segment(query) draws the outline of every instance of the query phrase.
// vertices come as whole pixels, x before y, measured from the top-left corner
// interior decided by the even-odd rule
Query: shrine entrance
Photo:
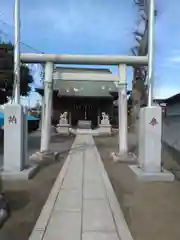
[[[53,108],[52,121],[53,125],[57,125],[59,122],[60,115],[65,112],[68,112],[68,123],[74,128],[78,127],[77,126],[78,121],[91,121],[92,125],[92,128],[97,128],[100,122],[100,118],[102,117],[102,112],[104,112],[109,115],[110,119],[114,118],[113,117],[112,115],[113,103],[113,97],[109,96],[109,97],[102,98],[98,97],[91,97],[63,96],[58,96],[56,92],[54,92],[53,97]]]
[[[93,128],[97,127],[98,123],[98,106],[92,103],[93,102],[89,102],[86,100],[82,101],[82,98],[81,101],[76,101],[73,106],[71,113],[71,122],[72,126],[77,126],[78,121],[81,120],[86,121],[91,121],[92,123],[92,128]]]

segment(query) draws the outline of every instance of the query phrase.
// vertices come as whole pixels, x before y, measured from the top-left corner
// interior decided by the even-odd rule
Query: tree
[[[140,108],[140,107],[148,105],[147,104],[147,95],[148,91],[147,84],[147,78],[148,70],[147,66],[136,66],[138,67],[134,67],[132,94],[131,99],[132,97],[132,120],[134,125],[138,124],[138,119]],[[143,30],[138,27],[138,28],[134,33],[136,42],[136,46],[132,48],[132,54],[136,56],[146,56],[148,53],[148,0],[134,0],[135,4],[138,6],[140,17],[140,24],[141,28],[143,23]],[[155,16],[157,16],[157,10],[155,10]]]
[[[14,46],[10,43],[0,43],[0,104],[3,104],[7,102],[9,98],[12,98],[14,93],[14,56],[13,52]],[[29,69],[27,65],[21,64],[20,69],[20,94],[23,96],[27,96],[31,89],[30,84],[34,83],[33,82],[33,78]]]

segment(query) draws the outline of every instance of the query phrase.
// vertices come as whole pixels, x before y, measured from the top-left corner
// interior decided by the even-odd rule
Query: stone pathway
[[[96,147],[92,136],[88,135],[77,135],[71,150],[61,171],[44,206],[31,235],[29,240],[112,240],[133,240],[133,239],[126,223],[118,202]]]

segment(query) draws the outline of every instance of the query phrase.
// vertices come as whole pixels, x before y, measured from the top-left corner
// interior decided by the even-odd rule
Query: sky
[[[34,52],[78,54],[108,54],[131,55],[131,48],[136,44],[132,33],[136,29],[138,22],[138,13],[137,9],[134,5],[132,0],[45,0],[21,0],[21,41],[26,44],[21,44],[21,52]],[[173,2],[166,0],[155,0],[158,12],[155,29],[155,53],[154,94],[154,98],[166,98],[180,92],[179,70],[180,60],[180,31],[177,30],[180,23],[179,11],[180,7],[180,0],[173,0]],[[0,37],[7,39],[13,39],[13,15],[14,0],[1,0],[0,5]],[[38,68],[33,67],[33,75],[35,73],[36,85],[40,85]],[[32,93],[29,101],[33,106],[38,98],[38,94]],[[128,87],[131,88],[132,74],[131,69],[128,70]],[[36,49],[36,51],[26,46],[27,44]],[[111,68],[113,72],[117,73],[117,69]]]

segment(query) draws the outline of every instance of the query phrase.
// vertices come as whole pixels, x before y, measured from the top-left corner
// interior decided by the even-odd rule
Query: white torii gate
[[[41,152],[45,152],[49,151],[49,146],[51,123],[52,99],[53,83],[52,81],[53,77],[54,63],[72,64],[76,64],[101,65],[118,65],[119,67],[119,100],[119,145],[119,153],[123,154],[127,154],[127,84],[126,69],[126,65],[136,65],[137,63],[143,65],[147,65],[148,59],[147,57],[121,56],[95,56],[89,55],[91,56],[75,55],[52,55],[44,54],[46,55],[36,54],[22,54],[21,58],[23,62],[30,62],[32,63],[45,62],[45,69],[44,90],[44,100],[45,104],[44,112],[44,116],[41,140]],[[94,81],[114,81],[118,79],[107,77],[108,78],[97,79],[93,76]],[[48,62],[46,62],[47,58]],[[78,80],[81,81],[81,79]]]
[[[45,103],[44,112],[44,116],[42,126],[41,147],[41,151],[49,152],[49,148],[51,124],[52,98],[53,84],[52,80],[53,76],[54,64],[68,64],[101,65],[117,65],[119,69],[119,141],[119,154],[127,154],[128,150],[127,145],[127,87],[126,66],[144,65],[148,65],[149,69],[148,74],[149,95],[148,102],[148,107],[141,110],[140,117],[140,122],[142,125],[140,132],[139,147],[140,145],[139,158],[140,168],[135,166],[132,169],[140,179],[149,179],[149,173],[150,175],[150,179],[172,180],[172,175],[166,172],[161,173],[161,109],[157,107],[152,107],[153,76],[154,42],[154,0],[149,0],[149,25],[148,48],[148,56],[110,56],[106,55],[102,56],[96,55],[73,55],[51,54],[36,54],[24,53],[20,54],[20,0],[15,0],[15,46],[14,50],[15,88],[15,104],[7,106],[5,121],[5,136],[4,159],[4,176],[6,176],[6,172],[10,172],[23,173],[22,168],[23,154],[22,156],[23,149],[22,145],[23,137],[21,124],[23,124],[22,117],[22,106],[20,106],[20,61],[27,63],[45,63],[44,98]],[[16,117],[18,125],[14,125],[8,122],[9,117],[12,117],[12,115]],[[154,119],[153,128],[149,130],[149,119]],[[31,171],[27,173],[27,178],[31,175]],[[12,135],[12,134],[17,136],[18,142]],[[148,149],[149,143],[153,149]],[[13,148],[13,151],[10,151],[10,144]],[[15,148],[13,147],[13,143],[15,144]],[[17,160],[11,160],[15,158]]]

